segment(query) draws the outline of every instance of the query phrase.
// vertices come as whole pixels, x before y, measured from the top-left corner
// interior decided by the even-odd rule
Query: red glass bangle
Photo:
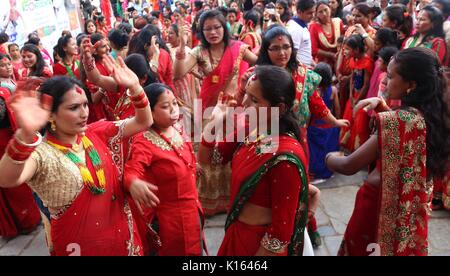
[[[130,96],[130,100],[134,102],[139,102],[145,98],[146,96],[144,92],[142,91],[141,93],[135,96]]]
[[[204,137],[202,137],[201,145],[202,145],[208,148],[214,148],[216,146],[216,142],[214,141],[210,142],[206,141]]]
[[[139,102],[133,102],[134,107],[137,108],[144,108],[148,106],[149,104],[149,102],[147,98],[143,98],[145,99]]]

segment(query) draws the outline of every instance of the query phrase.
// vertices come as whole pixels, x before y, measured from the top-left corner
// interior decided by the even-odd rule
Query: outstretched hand
[[[353,108],[353,117],[355,117],[357,113],[360,109],[362,109],[367,112],[367,111],[376,109],[378,106],[382,101],[380,98],[376,97],[373,97],[365,99],[359,101]]]
[[[26,90],[19,85],[11,100],[10,105],[15,115],[19,127],[26,136],[32,136],[36,132],[43,128],[48,122],[50,117],[53,99],[48,95],[39,93],[35,90]]]
[[[109,54],[103,58],[103,62],[105,66],[110,74],[114,79],[117,85],[129,88],[140,85],[139,80],[135,73],[130,69],[126,65],[122,58],[118,56],[118,62],[117,64]]]

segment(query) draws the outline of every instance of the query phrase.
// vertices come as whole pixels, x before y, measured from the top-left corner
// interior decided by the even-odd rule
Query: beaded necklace
[[[95,169],[96,174],[98,181],[99,185],[96,185],[92,176],[88,168],[82,161],[75,153],[71,151],[75,147],[72,145],[63,144],[57,141],[55,137],[48,133],[47,138],[47,143],[56,149],[62,152],[67,157],[79,168],[82,178],[84,185],[88,187],[91,193],[97,195],[105,193],[106,180],[101,160],[98,153],[94,147],[92,143],[86,136],[78,137],[76,146],[81,142],[85,150]]]
[[[183,150],[183,146],[182,146],[178,149],[174,144],[172,140],[174,139],[169,139],[158,129],[154,127],[151,128],[172,148],[177,156],[184,162],[186,166],[192,170],[196,170],[195,156],[193,151],[191,149],[191,153],[193,158],[193,163],[188,162],[183,156],[183,154],[179,151],[182,150]],[[178,132],[180,136],[182,136],[180,132],[175,128],[174,129],[175,131],[174,136]]]

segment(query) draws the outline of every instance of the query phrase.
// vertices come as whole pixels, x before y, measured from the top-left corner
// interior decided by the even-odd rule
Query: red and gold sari
[[[103,255],[133,256],[142,254],[142,245],[131,211],[126,199],[120,179],[120,173],[113,162],[111,144],[116,136],[122,136],[123,126],[123,121],[117,122],[102,121],[89,125],[85,135],[93,144],[101,160],[101,164],[105,177],[105,193],[95,194],[87,187],[83,185],[79,170],[65,154],[47,143],[41,144],[32,155],[39,168],[29,183],[51,212],[51,235],[46,238],[50,240],[52,255],[63,256],[75,254],[84,256]],[[87,150],[85,152],[86,166],[93,177],[95,185],[99,186],[97,172]],[[74,197],[64,195],[75,190]],[[55,209],[55,205],[60,207],[62,203],[64,207]],[[51,142],[55,143],[54,137]]]
[[[30,232],[38,226],[41,220],[40,212],[36,205],[30,188],[25,183],[17,187],[5,189],[6,188],[0,188],[0,236],[7,238],[12,238],[22,233]],[[12,137],[16,126],[13,112],[8,106],[8,101],[11,95],[8,89],[4,88],[0,88],[0,97],[7,105],[6,112],[10,122],[10,127],[4,128],[0,128],[0,157],[4,154],[7,144]]]
[[[218,64],[214,64],[208,50],[203,48],[202,46],[198,46],[192,50],[190,54],[196,58],[199,69],[205,76],[203,80],[200,92],[200,98],[202,101],[202,113],[206,108],[215,106],[220,92],[223,91],[225,95],[235,95],[238,90],[238,83],[242,75],[248,68],[247,62],[243,61],[243,55],[249,46],[239,41],[232,40],[226,48],[222,57]],[[206,215],[213,215],[219,213],[225,213],[229,198],[230,174],[230,164],[221,164],[213,161],[211,165],[203,165],[200,171],[198,185],[199,197]]]
[[[432,183],[427,181],[426,158],[426,124],[422,115],[416,109],[384,112],[377,115],[378,140],[380,156],[376,166],[382,176],[380,186],[366,183],[359,190],[356,199],[355,208],[346,230],[339,255],[368,255],[375,248],[375,254],[386,256],[398,255],[403,256],[415,255],[422,256],[428,254],[428,224],[429,204],[431,197]]]
[[[322,24],[318,22],[314,22],[310,24],[309,29],[311,36],[312,55],[315,59],[316,63],[321,62],[325,62],[329,64],[334,69],[335,59],[328,58],[318,55],[319,50],[336,53],[338,44],[337,41],[340,36],[344,33],[344,27],[341,18],[332,18],[331,25],[331,33],[324,32]]]
[[[203,111],[208,107],[213,107],[216,103],[220,92],[223,91],[227,95],[234,95],[237,90],[237,84],[240,78],[248,68],[248,64],[242,60],[245,52],[248,48],[247,45],[239,41],[232,40],[226,48],[222,57],[218,64],[212,64],[208,49],[204,49],[202,46],[198,46],[191,52],[197,60],[200,69],[205,75],[201,88],[200,95]]]
[[[279,137],[279,143],[275,153],[264,153],[260,150],[266,146],[270,147],[272,142],[265,143],[243,143],[236,151],[237,143],[229,143],[223,142],[218,144],[218,148],[222,155],[224,162],[232,157],[231,207],[229,211],[225,227],[226,231],[225,236],[218,253],[219,256],[250,256],[255,255],[261,245],[268,250],[279,255],[302,255],[305,229],[307,220],[308,198],[307,169],[305,165],[307,161],[303,148],[297,140],[290,136],[284,135]],[[272,221],[270,225],[249,225],[237,219],[246,202],[272,209]]]

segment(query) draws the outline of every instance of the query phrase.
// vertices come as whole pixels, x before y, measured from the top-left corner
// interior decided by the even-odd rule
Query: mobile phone
[[[276,12],[274,8],[267,8],[267,10],[266,8],[267,12],[271,15],[275,15]]]

